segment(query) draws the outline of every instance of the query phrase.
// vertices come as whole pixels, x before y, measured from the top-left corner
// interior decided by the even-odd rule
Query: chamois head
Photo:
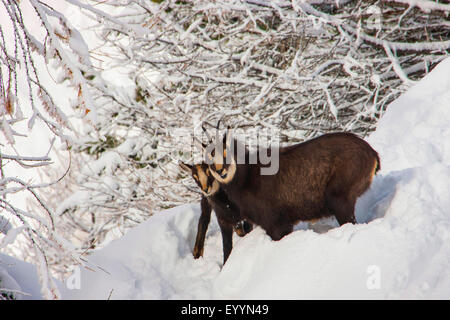
[[[221,142],[214,144],[210,144],[206,149],[206,155],[208,162],[211,174],[215,179],[221,183],[226,184],[232,181],[236,173],[237,166],[236,161],[234,150],[234,146],[236,145],[236,140],[231,140],[231,135],[227,130]]]
[[[203,194],[208,197],[218,192],[219,188],[219,184],[214,178],[211,171],[206,163],[195,164],[193,165],[186,164],[182,162],[179,162],[179,165],[182,169],[191,174],[191,175]]]

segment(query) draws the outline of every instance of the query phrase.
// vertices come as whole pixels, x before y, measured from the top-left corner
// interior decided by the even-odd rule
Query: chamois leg
[[[201,202],[201,215],[198,223],[198,227],[195,245],[194,244],[193,255],[195,259],[203,256],[204,244],[206,234],[208,226],[210,221],[211,213],[212,209],[208,201],[205,197],[202,197]]]
[[[272,225],[269,229],[266,229],[267,234],[273,239],[271,240],[277,241],[293,231],[293,226],[292,224],[285,221],[278,221]]]
[[[245,233],[246,234],[252,231],[253,229],[253,225],[250,223],[244,220],[242,224],[243,225],[243,229]]]
[[[356,220],[355,218],[354,211],[356,200],[349,200],[345,197],[341,196],[328,196],[327,203],[330,210],[335,216],[339,224],[342,225],[348,223],[356,224]]]
[[[223,250],[223,264],[225,264],[232,250],[232,242],[233,230],[233,226],[223,220],[219,218],[218,217],[218,222],[221,232],[222,236]]]

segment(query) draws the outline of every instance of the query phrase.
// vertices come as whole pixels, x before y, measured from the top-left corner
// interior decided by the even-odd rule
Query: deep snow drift
[[[80,270],[80,289],[69,290],[61,284],[63,298],[104,299],[169,299],[175,298],[210,299],[277,299],[354,298],[361,299],[384,298],[450,298],[450,169],[450,57],[442,62],[428,75],[388,107],[376,130],[367,140],[380,154],[382,169],[375,178],[371,188],[358,201],[356,211],[358,224],[338,227],[336,222],[329,219],[320,225],[309,227],[306,223],[300,224],[293,233],[276,242],[271,240],[259,227],[243,238],[234,237],[234,248],[226,265],[222,268],[221,236],[216,221],[212,219],[207,236],[203,258],[194,261],[191,252],[195,238],[200,207],[196,204],[178,207],[156,214],[144,223],[90,256],[90,262],[96,271]],[[26,291],[20,280],[16,278],[17,286]]]

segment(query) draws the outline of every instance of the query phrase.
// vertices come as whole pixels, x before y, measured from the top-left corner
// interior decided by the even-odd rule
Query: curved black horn
[[[223,114],[220,119],[218,121],[216,127],[216,133],[215,137],[216,139],[215,143],[219,143],[220,139],[219,136],[219,132],[220,124],[224,116]]]
[[[206,135],[209,143],[213,142],[212,141],[212,138],[211,137],[204,126],[204,124],[202,121],[201,127],[204,132]]]
[[[206,149],[207,145],[202,142],[196,137],[194,137],[194,145],[196,145],[198,147],[203,151]]]

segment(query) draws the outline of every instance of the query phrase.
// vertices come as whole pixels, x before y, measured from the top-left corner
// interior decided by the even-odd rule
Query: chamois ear
[[[185,162],[179,161],[179,163],[178,163],[181,169],[182,169],[187,172],[191,173],[192,171],[193,166],[192,166],[188,164],[183,163]]]
[[[209,143],[213,142],[212,141],[212,138],[204,126],[203,122],[201,126],[201,127],[207,138]]]

